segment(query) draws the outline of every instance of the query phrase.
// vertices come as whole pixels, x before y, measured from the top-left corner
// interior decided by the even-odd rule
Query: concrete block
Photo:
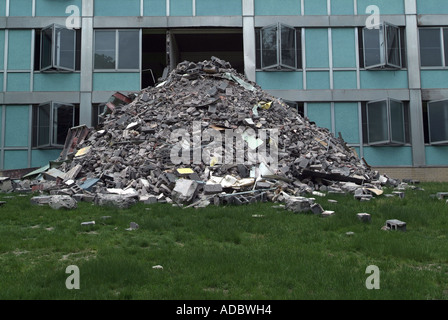
[[[371,222],[371,215],[367,213],[358,213],[357,216],[360,221],[365,222]]]
[[[406,222],[401,221],[396,219],[386,220],[386,228],[389,230],[395,230],[406,231]]]

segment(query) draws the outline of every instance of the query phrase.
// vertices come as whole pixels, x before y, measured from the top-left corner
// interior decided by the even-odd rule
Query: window
[[[391,99],[387,99],[385,100],[367,102],[364,106],[363,110],[364,128],[364,143],[371,145],[403,145],[409,142],[408,115],[408,111],[403,102]]]
[[[428,133],[429,143],[434,145],[441,144],[448,144],[448,100],[441,101],[433,101],[427,103],[427,127]]]
[[[63,147],[69,129],[77,125],[78,125],[79,111],[75,105],[62,103],[51,102],[47,102],[34,107],[33,110],[33,147],[41,148],[52,147]]]
[[[370,29],[366,27],[362,29],[362,53],[363,60],[362,63],[362,67],[369,69],[401,69],[404,64],[404,54],[402,41],[403,41],[402,29],[387,23],[382,23],[378,29]]]
[[[284,102],[292,108],[296,110],[300,116],[304,117],[304,103],[302,102],[291,101],[287,100],[283,100],[283,102]]]
[[[280,23],[259,29],[256,29],[257,66],[257,69],[268,70],[292,70],[301,69],[302,65],[301,46],[301,37],[300,30]]]
[[[420,49],[421,65],[423,67],[446,67],[448,63],[448,28],[420,28],[419,32]]]
[[[75,30],[68,29],[58,25],[54,24],[40,30],[36,30],[35,69],[37,71],[67,71],[72,72],[78,69],[79,70],[78,62],[80,54],[79,46],[80,42],[80,32]]]
[[[95,37],[94,62],[94,68],[97,70],[138,70],[140,67],[140,38],[138,30],[95,30]]]

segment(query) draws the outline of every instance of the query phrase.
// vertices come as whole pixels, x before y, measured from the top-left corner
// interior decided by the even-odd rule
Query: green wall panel
[[[447,88],[448,86],[447,80],[448,76],[448,70],[421,70],[421,84],[423,89],[432,88]]]
[[[317,126],[331,130],[332,125],[331,124],[331,104],[329,103],[308,103],[307,106],[307,116],[310,120],[311,121],[315,122]]]
[[[368,164],[374,166],[412,166],[412,148],[405,146],[403,147],[364,147],[364,156]]]
[[[34,76],[34,91],[80,91],[80,73],[36,73]]]
[[[8,73],[7,78],[7,91],[19,91],[21,92],[30,91],[30,77],[31,79],[30,73]]]
[[[331,14],[334,15],[353,15],[354,13],[354,1],[352,0],[332,0],[331,3]]]
[[[418,14],[448,14],[448,1],[446,0],[417,0],[417,10]]]
[[[71,15],[71,13],[66,13],[66,8],[71,5],[74,5],[78,7],[81,14],[82,6],[82,0],[36,0],[36,16],[67,16],[67,17]]]
[[[94,0],[94,15],[97,16],[140,16],[140,0],[128,0],[124,1],[120,0]]]
[[[357,76],[356,71],[334,71],[333,74],[334,89],[357,89]]]
[[[166,16],[166,0],[144,0],[144,16]]]
[[[303,72],[256,72],[256,82],[265,90],[303,90]]]
[[[29,142],[28,143],[29,123],[29,106],[19,106],[14,105],[12,106],[6,106],[5,129],[5,147],[27,147]]]
[[[448,165],[448,146],[428,146],[425,148],[426,158],[426,164],[429,165],[444,165],[444,166]]]
[[[355,30],[352,28],[333,28],[331,32],[332,32],[333,63],[334,68],[356,68],[356,55]]]
[[[358,107],[358,103],[334,103],[335,127],[335,134],[338,138],[338,133],[341,132],[343,139],[348,143],[354,144],[359,143],[359,124]]]
[[[93,73],[93,91],[135,91],[140,90],[140,77],[139,73]]]
[[[306,77],[307,79],[307,84],[306,86],[307,90],[324,89],[330,89],[330,73],[327,71],[307,71]]]
[[[9,3],[10,3],[9,8],[9,15],[12,16],[32,16],[32,0],[10,0]]]
[[[255,15],[301,15],[301,0],[283,0],[280,6],[278,0],[254,0],[255,11]]]
[[[305,46],[306,50],[306,68],[324,68],[329,67],[328,37],[328,29],[324,28],[309,28],[305,30],[305,36],[306,42]]]
[[[403,70],[398,71],[361,71],[360,74],[361,85],[361,89],[397,89],[408,88],[408,82],[407,71]]]
[[[31,155],[31,167],[42,167],[46,165],[51,161],[56,160],[59,156],[62,150],[60,149],[41,150],[35,149],[37,150],[32,150]]]
[[[0,30],[0,70],[3,70],[4,68],[4,54],[5,36],[5,32],[4,30]]]
[[[6,0],[0,0],[0,17],[2,17],[6,16]]]
[[[26,150],[7,150],[5,151],[4,160],[4,169],[6,170],[21,169],[28,168],[28,151]]]
[[[9,30],[8,59],[8,70],[30,70],[31,66],[31,30]]]
[[[192,16],[193,14],[193,9],[192,0],[170,0],[170,15],[173,16]]]
[[[227,1],[219,0],[196,0],[196,16],[204,16],[217,15],[215,16],[224,15],[242,15],[242,0],[225,0]]]
[[[371,5],[375,5],[379,7],[380,11],[380,14],[404,14],[404,0],[358,0],[358,14],[361,15],[366,14],[366,8]],[[368,15],[372,14],[369,11]]]
[[[305,15],[326,15],[328,14],[327,5],[327,0],[304,0],[304,11]]]

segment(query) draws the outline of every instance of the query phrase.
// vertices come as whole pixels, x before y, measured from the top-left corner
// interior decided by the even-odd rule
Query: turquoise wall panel
[[[192,0],[170,0],[170,15],[173,16],[192,16],[193,14],[193,9]]]
[[[421,84],[423,89],[432,88],[447,88],[448,84],[446,79],[448,78],[448,70],[422,70],[421,73]]]
[[[355,30],[352,28],[333,28],[331,32],[332,32],[333,61],[333,66],[336,68],[356,68],[356,52],[357,50],[355,40]]]
[[[32,16],[32,0],[13,0],[8,2],[10,3],[9,7],[9,15],[12,16]]]
[[[358,0],[358,14],[361,15],[366,14],[366,8],[371,5],[375,5],[379,7],[380,11],[380,14],[404,14],[404,0],[392,0],[394,1],[388,0]],[[369,11],[368,15],[372,14]]]
[[[140,77],[139,73],[94,73],[93,78],[93,91],[135,91],[140,90]]]
[[[330,75],[328,71],[307,71],[306,77],[307,79],[307,86],[306,86],[308,90],[321,89],[330,89]]]
[[[356,71],[334,71],[333,76],[333,85],[334,89],[357,89],[357,76]]]
[[[444,165],[444,166],[448,165],[448,146],[428,146],[425,148],[426,158],[426,164],[429,165]]]
[[[32,150],[31,155],[31,167],[42,167],[46,165],[51,161],[56,160],[59,156],[62,150],[60,149],[41,150],[35,149],[37,150]]]
[[[3,91],[4,83],[4,73],[0,73],[0,91]]]
[[[305,0],[304,3],[304,11],[305,15],[326,15],[328,14],[327,5],[327,0]]]
[[[166,16],[166,0],[144,0],[144,16]]]
[[[30,77],[31,79],[30,73],[8,73],[7,78],[7,91],[19,91],[23,92],[26,91],[30,91]]]
[[[3,130],[2,129],[2,124],[3,110],[4,106],[0,106],[0,141],[2,141]]]
[[[5,151],[4,160],[4,169],[6,170],[21,169],[28,168],[28,151],[26,150],[7,150]]]
[[[399,71],[361,71],[360,74],[361,85],[361,89],[393,89],[408,88],[408,82],[407,71],[401,70]]]
[[[36,0],[36,16],[67,16],[67,17],[71,15],[71,13],[66,13],[66,8],[71,5],[74,5],[78,7],[81,14],[82,6],[82,0]]]
[[[306,68],[324,68],[329,67],[328,37],[328,29],[322,28],[318,29],[314,28],[309,28],[305,30],[305,36],[306,42],[305,46],[306,50]]]
[[[283,0],[280,6],[278,0],[255,0],[254,4],[255,8],[255,15],[301,15],[301,0]]]
[[[403,147],[364,147],[364,156],[368,164],[374,166],[412,166],[413,163],[412,158],[412,148],[405,146]]]
[[[94,0],[94,15],[97,16],[140,16],[140,0],[128,0],[124,1],[120,0]]]
[[[0,17],[2,17],[6,16],[6,0],[0,0]]]
[[[353,15],[354,13],[354,1],[352,0],[332,0],[331,3],[331,14],[334,15]]]
[[[6,106],[5,127],[5,147],[27,147],[29,142],[28,143],[29,123],[29,114],[30,106],[15,106]]]
[[[228,0],[224,1],[220,0],[196,0],[196,16],[225,15],[242,15],[242,0]]]
[[[256,82],[265,90],[303,90],[303,72],[256,72]]]
[[[358,103],[334,103],[335,127],[335,134],[338,138],[338,133],[341,132],[343,139],[348,143],[352,144],[356,144],[360,142],[359,135],[359,124]]]
[[[34,73],[34,91],[80,91],[80,73]]]
[[[31,66],[31,30],[9,30],[8,59],[8,70],[30,70]]]
[[[448,1],[444,0],[417,0],[417,10],[418,14],[448,14]]]
[[[5,36],[5,32],[4,30],[0,30],[0,70],[3,70],[4,68],[4,52]]]
[[[307,115],[306,115],[310,120],[311,121],[315,122],[317,126],[331,130],[332,125],[331,124],[331,104],[329,103],[308,103],[307,106]]]

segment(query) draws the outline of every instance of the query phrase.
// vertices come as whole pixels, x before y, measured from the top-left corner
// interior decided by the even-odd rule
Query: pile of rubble
[[[351,193],[362,201],[382,193],[382,186],[389,184],[397,186],[398,182],[373,170],[339,137],[334,137],[328,129],[318,127],[281,100],[268,94],[257,85],[232,69],[228,62],[213,57],[208,62],[182,62],[160,84],[145,89],[131,97],[116,93],[105,106],[101,124],[95,131],[84,127],[74,128],[67,138],[67,142],[61,156],[51,166],[29,174],[27,187],[56,194],[73,196],[78,200],[95,201],[98,205],[109,204],[127,207],[138,201],[148,203],[171,202],[184,206],[202,207],[211,204],[242,204],[263,201],[281,202],[292,197],[297,200],[306,195],[323,193]]]

